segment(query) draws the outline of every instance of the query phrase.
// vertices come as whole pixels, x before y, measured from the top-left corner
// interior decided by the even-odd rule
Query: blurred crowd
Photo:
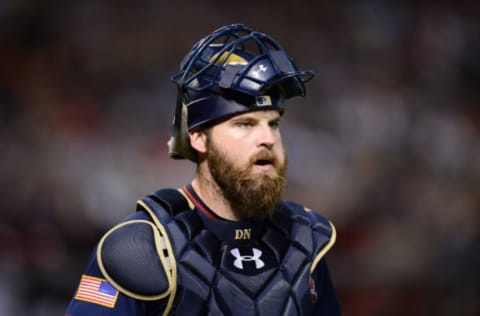
[[[106,229],[134,210],[136,199],[160,187],[183,187],[193,175],[193,163],[168,159],[166,144],[173,115],[176,89],[169,79],[193,43],[222,25],[240,22],[277,38],[302,69],[313,69],[317,75],[307,86],[307,97],[292,100],[287,107],[282,133],[290,155],[287,196],[327,215],[337,227],[338,238],[328,260],[346,315],[443,315],[472,316],[480,314],[480,5],[477,1],[312,1],[245,1],[236,5],[214,0],[204,1],[56,1],[2,0],[0,7],[0,175],[0,315],[63,315],[93,248]]]

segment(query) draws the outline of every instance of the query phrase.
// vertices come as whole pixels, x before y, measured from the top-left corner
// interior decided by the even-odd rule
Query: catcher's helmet
[[[274,109],[282,111],[282,100],[297,96],[305,96],[305,90],[304,83],[313,77],[313,71],[299,71],[294,63],[287,55],[281,46],[270,36],[253,30],[241,24],[232,24],[220,28],[196,43],[180,64],[182,70],[172,77],[172,81],[177,84],[178,90],[176,109],[171,138],[169,142],[169,154],[174,158],[187,158],[196,162],[196,154],[189,145],[188,132],[196,128],[205,128],[236,114],[257,110]]]

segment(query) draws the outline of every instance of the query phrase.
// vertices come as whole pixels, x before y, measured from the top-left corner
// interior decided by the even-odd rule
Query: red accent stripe
[[[214,219],[216,218],[214,214],[203,206],[201,202],[196,199],[194,195],[189,192],[187,187],[184,187],[183,191],[185,192],[185,193],[189,198],[195,205],[203,213],[208,217],[212,219]]]

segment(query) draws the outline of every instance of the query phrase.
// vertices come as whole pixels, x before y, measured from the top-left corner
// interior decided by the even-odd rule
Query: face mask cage
[[[194,128],[200,128],[229,116],[249,111],[261,109],[274,109],[281,112],[283,100],[293,97],[305,95],[305,82],[309,81],[315,74],[311,71],[299,71],[293,60],[289,58],[282,47],[268,35],[253,30],[240,24],[233,24],[221,28],[197,42],[182,61],[180,66],[181,70],[170,79],[178,86],[175,114],[171,130],[171,137],[168,143],[169,155],[175,159],[188,159],[195,162],[199,158],[189,143],[188,132]]]
[[[181,90],[198,92],[209,91],[219,94],[230,92],[253,96],[260,95],[271,89],[276,89],[284,99],[292,97],[305,95],[304,83],[313,77],[313,71],[299,71],[293,61],[288,57],[283,49],[274,39],[267,35],[253,30],[240,24],[234,24],[219,29],[196,43],[181,63],[181,70],[171,78]]]

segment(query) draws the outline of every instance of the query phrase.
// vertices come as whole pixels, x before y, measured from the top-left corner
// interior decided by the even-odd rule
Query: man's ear
[[[199,153],[205,153],[207,150],[207,135],[204,131],[200,130],[195,131],[189,132],[189,135],[190,143],[193,149],[194,149]]]

